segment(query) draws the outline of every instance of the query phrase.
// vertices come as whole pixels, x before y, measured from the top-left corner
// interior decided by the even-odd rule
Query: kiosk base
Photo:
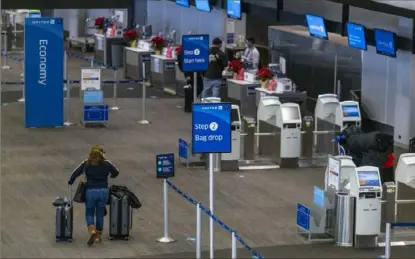
[[[354,247],[357,248],[372,248],[377,247],[377,239],[378,235],[355,235],[354,240]]]
[[[297,168],[298,166],[298,158],[281,158],[280,161],[280,168]]]

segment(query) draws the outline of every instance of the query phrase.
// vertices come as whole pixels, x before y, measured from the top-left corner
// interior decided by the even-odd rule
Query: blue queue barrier
[[[208,209],[199,202],[198,202],[186,194],[182,191],[176,186],[172,183],[169,180],[165,179],[165,183],[173,189],[173,190],[190,203],[196,206],[197,210],[197,216],[199,216],[199,209],[203,212],[221,227],[232,235],[232,258],[236,258],[236,243],[233,241],[235,240],[239,241],[240,244],[250,252],[253,258],[260,259],[265,258],[259,254],[246,243],[234,230],[219,219],[218,217],[211,213],[209,209]],[[201,237],[197,236],[196,239],[197,243],[196,252],[198,255],[195,257],[200,258],[200,241]],[[167,238],[168,236],[168,231],[164,231]],[[200,235],[200,231],[198,229],[197,235]],[[200,219],[198,218],[198,226],[200,223]],[[169,219],[165,218],[164,220],[166,221]],[[199,254],[198,252],[199,249]]]
[[[379,256],[379,258],[390,259],[391,257],[391,242],[392,230],[395,228],[409,228],[407,227],[414,228],[415,226],[415,222],[397,222],[393,223],[386,223],[386,227],[385,246],[385,254],[381,256]]]

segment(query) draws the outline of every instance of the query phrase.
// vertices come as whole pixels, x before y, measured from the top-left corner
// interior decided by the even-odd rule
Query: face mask
[[[249,48],[248,44],[245,44],[245,48]]]

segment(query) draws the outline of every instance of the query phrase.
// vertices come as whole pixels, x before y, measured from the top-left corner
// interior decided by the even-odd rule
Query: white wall
[[[373,0],[381,3],[395,6],[407,9],[415,10],[415,1],[411,0],[401,1],[403,0]]]

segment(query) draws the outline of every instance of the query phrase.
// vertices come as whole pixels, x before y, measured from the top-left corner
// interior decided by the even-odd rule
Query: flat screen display
[[[210,5],[209,0],[197,0],[195,1],[196,9],[200,11],[210,12],[211,10],[211,9]]]
[[[190,7],[190,5],[189,0],[176,0],[176,4],[180,6],[186,7]]]
[[[358,178],[360,187],[372,187],[370,186],[380,187],[380,181],[379,176],[377,171],[358,171]]]
[[[378,29],[374,29],[375,39],[375,44],[377,53],[380,54],[392,57],[396,57],[395,35],[393,32]]]
[[[342,106],[343,116],[346,117],[356,117],[356,118],[360,117],[359,114],[359,109],[357,105],[344,105]]]
[[[241,0],[227,0],[227,13],[228,17],[235,19],[241,19]]]
[[[83,93],[83,97],[84,103],[92,104],[97,103],[102,103],[103,101],[103,91],[84,91]]]
[[[307,13],[306,18],[307,24],[310,35],[310,36],[322,39],[328,40],[328,34],[326,29],[324,19],[321,17],[308,14]]]
[[[286,121],[294,120],[298,120],[300,119],[300,115],[299,110],[297,107],[282,107],[282,112],[283,120]]]
[[[365,28],[363,25],[351,23],[348,22],[347,25],[348,41],[348,45],[351,47],[364,50],[367,50],[367,46],[365,34]]]

